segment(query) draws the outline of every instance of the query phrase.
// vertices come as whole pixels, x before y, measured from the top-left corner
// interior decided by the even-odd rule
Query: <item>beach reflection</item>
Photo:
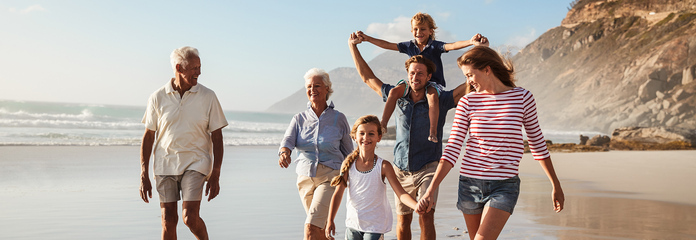
[[[637,199],[626,198],[629,193],[595,191],[576,188],[577,184],[571,181],[564,182],[564,189],[566,196],[566,208],[559,214],[553,214],[550,201],[550,186],[547,179],[538,177],[523,178],[522,191],[517,210],[531,213],[535,213],[534,221],[540,224],[559,227],[556,229],[544,231],[550,235],[555,236],[559,239],[606,239],[611,238],[626,239],[692,239],[696,237],[696,206]]]

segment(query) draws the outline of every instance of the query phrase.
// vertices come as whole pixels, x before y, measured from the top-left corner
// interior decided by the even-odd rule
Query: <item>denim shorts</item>
[[[460,175],[457,208],[465,214],[482,214],[484,206],[493,207],[508,212],[512,214],[518,198],[520,189],[520,178],[517,176],[502,180],[487,180],[471,178]]]
[[[363,232],[350,228],[346,228],[345,239],[348,240],[383,240],[384,238],[384,234],[376,233]]]

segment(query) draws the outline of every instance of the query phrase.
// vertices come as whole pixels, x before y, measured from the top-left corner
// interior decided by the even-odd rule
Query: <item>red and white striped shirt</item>
[[[522,127],[524,127],[532,154],[535,160],[541,160],[550,157],[537,117],[536,104],[532,93],[520,87],[516,87],[510,90],[495,94],[471,93],[461,98],[456,109],[453,125],[448,142],[444,150],[441,160],[446,160],[454,166],[459,156],[468,132],[469,136],[460,172],[461,175],[472,178],[492,180],[503,180],[518,175],[518,167],[524,151]]]

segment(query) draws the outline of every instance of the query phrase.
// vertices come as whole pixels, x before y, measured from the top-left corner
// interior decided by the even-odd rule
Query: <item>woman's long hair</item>
[[[340,184],[347,187],[347,175],[349,170],[352,165],[360,155],[359,146],[354,151],[347,156],[343,162],[340,171],[340,175],[333,178],[331,182],[331,186],[337,186]],[[377,127],[378,135],[382,136],[383,132],[382,131],[381,124],[378,117],[373,115],[365,115],[356,120],[351,130],[350,134],[354,141],[356,139],[356,135],[357,129],[360,125],[365,124],[373,124]]]
[[[462,67],[463,65],[467,65],[475,69],[482,70],[490,65],[491,70],[495,77],[499,79],[505,86],[516,87],[514,76],[514,68],[511,60],[506,57],[504,58],[494,50],[485,46],[476,46],[465,53],[457,59],[458,67]],[[466,93],[475,92],[475,91],[468,81],[466,83],[468,87]]]

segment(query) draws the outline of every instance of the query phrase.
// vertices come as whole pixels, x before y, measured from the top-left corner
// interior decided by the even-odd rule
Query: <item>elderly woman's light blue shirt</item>
[[[350,134],[350,127],[344,114],[335,110],[332,101],[318,118],[311,108],[311,103],[308,103],[308,109],[295,115],[285,133],[284,137],[281,142],[280,147],[286,147],[290,149],[297,149],[296,170],[297,174],[312,177],[316,176],[317,165],[321,164],[336,170],[340,169],[342,163],[346,156],[352,152],[354,148]]]

